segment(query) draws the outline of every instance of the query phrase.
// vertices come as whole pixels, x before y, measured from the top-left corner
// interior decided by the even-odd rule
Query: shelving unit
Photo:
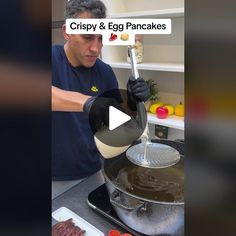
[[[171,35],[144,35],[144,54],[143,63],[137,64],[137,68],[144,79],[152,78],[157,81],[160,97],[163,102],[175,104],[181,101],[184,102],[184,91],[183,87],[184,79],[184,0],[149,0],[148,2],[144,0],[103,0],[108,10],[108,18],[172,18],[172,31]],[[124,78],[127,78],[130,73],[131,65],[127,61],[127,47],[121,46],[104,46],[102,52],[102,60],[107,63],[113,68],[119,83],[123,87],[125,86],[126,82]],[[154,114],[148,113],[148,121],[150,125],[161,125],[169,127],[177,132],[184,131],[184,117],[170,116],[165,119],[158,119]],[[173,79],[169,78],[173,75]],[[179,83],[182,83],[181,87]]]
[[[148,113],[147,116],[148,122],[152,124],[156,124],[166,126],[172,128],[178,129],[180,130],[184,130],[184,117],[180,117],[173,115],[172,115],[165,119],[161,119],[157,118],[155,114]]]
[[[137,69],[142,70],[160,71],[173,72],[184,72],[184,64],[172,63],[140,63],[142,64],[137,64]],[[112,62],[110,63],[109,63],[112,68],[118,68],[127,69],[131,69],[131,65],[129,63],[123,62]]]
[[[107,17],[109,18],[145,18],[170,17],[179,17],[184,16],[184,8],[175,8],[173,9],[169,9],[155,10],[143,11],[127,12],[112,14]]]

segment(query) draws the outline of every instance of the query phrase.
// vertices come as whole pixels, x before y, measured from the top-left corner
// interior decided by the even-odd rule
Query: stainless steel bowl
[[[184,235],[184,202],[183,198],[165,201],[163,199],[159,200],[154,198],[150,198],[145,195],[147,193],[140,191],[135,193],[130,190],[130,186],[124,188],[124,186],[117,181],[117,177],[120,178],[118,174],[120,169],[125,165],[130,164],[125,155],[124,154],[118,157],[104,161],[102,169],[109,195],[111,204],[119,217],[123,222],[131,228],[141,233],[148,235]],[[183,178],[183,156],[180,162],[176,166],[168,167],[172,169],[165,168],[167,173],[174,173],[173,170],[178,172],[178,174]],[[157,169],[149,171],[161,171]],[[127,176],[122,176],[123,179],[128,177]],[[161,182],[161,179],[156,182]],[[132,162],[131,165],[135,165]]]

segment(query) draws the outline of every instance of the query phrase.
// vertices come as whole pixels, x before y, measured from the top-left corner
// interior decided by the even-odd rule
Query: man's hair
[[[106,8],[104,4],[104,3],[99,0],[68,0],[66,4],[65,15],[64,13],[65,19],[72,18],[77,18],[80,13],[87,12],[91,13],[96,18],[106,18]]]

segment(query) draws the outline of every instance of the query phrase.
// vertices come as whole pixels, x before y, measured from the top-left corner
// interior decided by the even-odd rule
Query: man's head
[[[63,33],[64,37],[67,41],[65,47],[66,54],[70,62],[73,66],[77,66],[82,65],[86,67],[91,67],[95,64],[96,60],[99,55],[101,51],[102,45],[102,39],[101,35],[89,34],[83,34],[79,35],[71,34],[66,34],[66,27],[67,26],[63,25]],[[65,19],[72,18],[84,18],[82,19],[91,18],[106,18],[106,8],[104,4],[99,0],[71,0],[66,3]]]

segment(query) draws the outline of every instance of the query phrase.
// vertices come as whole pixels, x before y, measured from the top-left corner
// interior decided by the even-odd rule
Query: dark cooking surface
[[[131,229],[122,222],[117,215],[114,210],[111,204],[110,203],[109,197],[105,184],[103,184],[97,188],[88,195],[88,203],[90,207],[109,219],[110,220],[122,227],[126,231],[130,232],[132,235],[137,236],[146,236],[146,235],[139,233]]]

